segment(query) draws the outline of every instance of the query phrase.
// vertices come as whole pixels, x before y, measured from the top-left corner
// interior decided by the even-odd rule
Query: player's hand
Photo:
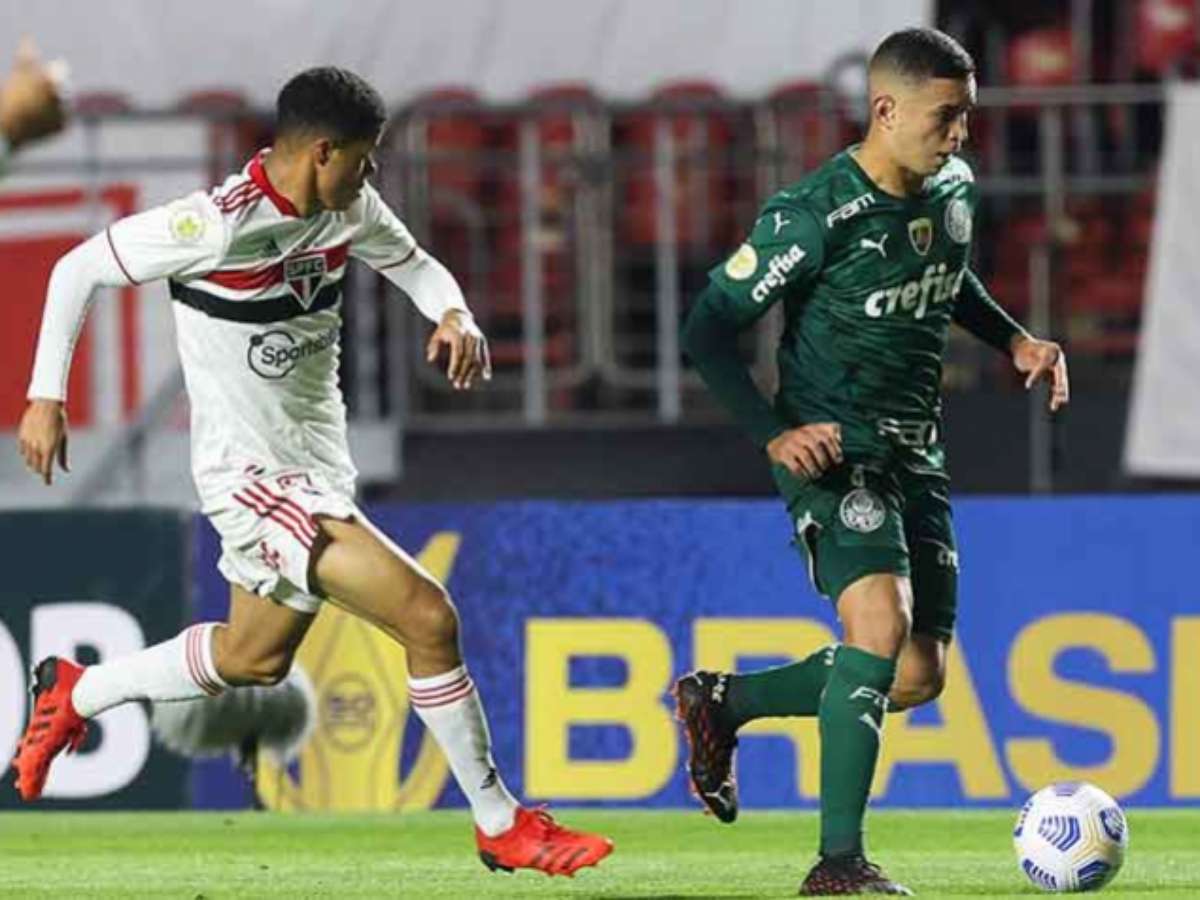
[[[786,467],[793,475],[816,479],[824,472],[843,461],[840,425],[833,423],[820,423],[802,426],[785,431],[770,441],[766,448],[767,454],[772,461]]]
[[[44,63],[31,39],[25,38],[20,43],[12,70],[0,88],[0,130],[14,149],[29,142],[55,133],[62,129],[65,119],[61,88],[66,77],[65,64],[60,61]]]
[[[64,472],[69,472],[67,448],[68,436],[66,413],[62,402],[57,400],[33,399],[29,403],[22,417],[18,432],[19,448],[27,466],[34,473],[40,475],[46,485],[51,485],[54,463],[56,459]]]
[[[1048,380],[1051,386],[1049,408],[1053,414],[1069,402],[1069,382],[1065,355],[1060,345],[1054,342],[1041,340],[1025,335],[1019,335],[1013,339],[1011,347],[1013,363],[1018,372],[1026,375],[1025,387],[1028,391],[1041,380]]]
[[[491,359],[486,339],[470,314],[461,310],[453,309],[445,313],[438,327],[430,337],[427,347],[427,362],[435,363],[443,344],[449,348],[449,359],[447,365],[447,377],[456,390],[470,389],[477,376],[486,381],[492,378]]]

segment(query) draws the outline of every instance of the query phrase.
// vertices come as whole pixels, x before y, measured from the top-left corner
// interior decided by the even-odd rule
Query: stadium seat
[[[210,119],[208,155],[210,180],[215,184],[244,162],[258,149],[270,142],[270,128],[265,121],[259,121],[245,95],[235,90],[218,88],[192,91],[181,98],[176,105],[177,111]]]
[[[798,81],[780,85],[770,93],[759,116],[759,142],[766,148],[774,151],[780,185],[790,183],[822,164],[829,156],[860,138],[859,128],[848,116],[841,98],[816,82]]]
[[[670,123],[675,149],[675,227],[677,244],[685,250],[707,252],[730,245],[737,233],[733,211],[733,175],[724,156],[733,143],[734,119],[727,110],[713,107],[724,96],[716,86],[706,82],[681,82],[658,89],[648,105],[618,117],[615,126],[616,143],[630,166],[623,190],[625,213],[618,224],[624,239],[636,246],[653,247],[659,239],[658,233],[654,163],[656,125],[664,115]]]

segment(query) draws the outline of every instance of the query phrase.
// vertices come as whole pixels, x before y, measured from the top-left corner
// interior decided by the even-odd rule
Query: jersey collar
[[[281,214],[292,217],[300,218],[299,212],[292,202],[278,191],[271,183],[267,175],[263,162],[269,150],[263,149],[258,152],[250,162],[248,174],[251,179],[272,202]]]

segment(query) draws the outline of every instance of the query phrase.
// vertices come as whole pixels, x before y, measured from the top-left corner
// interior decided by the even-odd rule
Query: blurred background
[[[124,507],[72,517],[62,538],[50,511],[3,516],[16,542],[38,529],[55,548],[101,545],[92,567],[44,556],[6,612],[18,660],[38,649],[37,608],[100,595],[138,616],[147,640],[196,615],[221,614],[213,535],[187,512],[195,506],[187,462],[187,413],[165,285],[144,285],[97,298],[77,350],[71,385],[73,473],[47,491],[23,470],[11,438],[23,406],[47,276],[57,256],[113,219],[218,181],[271,141],[272,99],[289,76],[310,64],[344,64],[374,83],[391,108],[376,184],[420,240],[457,275],[490,341],[496,376],[484,390],[455,394],[420,351],[430,326],[369,268],[348,271],[341,372],[366,503],[409,549],[434,553],[461,606],[480,671],[540,673],[563,690],[541,698],[552,719],[539,721],[519,697],[488,697],[502,757],[528,792],[554,798],[685,804],[673,734],[660,699],[613,727],[579,712],[606,690],[663,690],[667,676],[704,659],[747,663],[797,654],[830,627],[826,608],[807,589],[762,457],[716,406],[679,352],[678,325],[710,268],[740,242],[763,200],[863,134],[865,59],[889,31],[932,24],[956,36],[976,58],[981,89],[967,150],[984,198],[975,233],[975,265],[999,301],[1035,332],[1063,342],[1071,365],[1072,405],[1052,422],[998,353],[955,332],[945,365],[948,440],[964,551],[964,630],[951,675],[968,692],[924,724],[945,743],[894,743],[915,764],[886,797],[900,803],[1011,803],[1025,788],[1062,773],[1092,777],[1116,795],[1159,804],[1200,798],[1200,722],[1176,699],[1200,685],[1200,669],[1181,651],[1198,630],[1196,597],[1182,595],[1171,574],[1195,547],[1200,456],[1196,227],[1200,5],[1190,0],[754,0],[602,0],[576,5],[540,0],[365,0],[344,4],[249,0],[168,6],[149,0],[87,5],[45,0],[0,9],[1,52],[25,33],[71,66],[70,122],[63,134],[20,153],[0,186],[0,264],[7,277],[0,318],[1,507]],[[361,673],[321,702],[341,752],[379,724],[385,689]],[[154,506],[179,535],[161,554],[113,542]],[[769,316],[742,344],[762,389],[771,391],[778,320]],[[749,804],[812,802],[799,761],[793,787],[748,779]],[[1129,699],[1130,707],[1062,687],[1073,676]],[[418,758],[399,718],[399,759]],[[1049,756],[1021,756],[1036,741],[1050,741]],[[649,670],[631,660],[632,646],[657,661]],[[191,781],[193,796],[233,796]],[[575,631],[539,630],[565,617]],[[733,616],[760,624],[738,633]]]

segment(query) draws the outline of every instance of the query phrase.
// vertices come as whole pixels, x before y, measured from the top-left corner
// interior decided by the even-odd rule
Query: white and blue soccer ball
[[[1018,817],[1014,831],[1014,843],[1020,868],[1035,886],[1047,892],[1074,892],[1098,890],[1112,880],[1122,866],[1128,845],[1128,827],[1123,811],[1113,798],[1094,785],[1078,782],[1064,782],[1049,785],[1031,796],[1024,805]]]

